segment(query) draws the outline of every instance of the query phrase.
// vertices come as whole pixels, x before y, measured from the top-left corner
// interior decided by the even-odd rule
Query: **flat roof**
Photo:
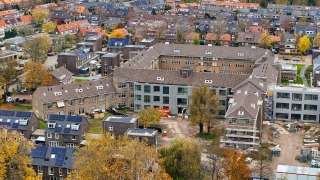
[[[114,57],[118,55],[120,53],[105,53],[107,54],[103,54],[102,57]]]
[[[152,129],[141,129],[135,128],[133,129],[129,129],[126,134],[131,135],[147,136],[152,136],[156,135],[157,131],[158,130]]]
[[[102,121],[117,122],[127,123],[134,122],[137,118],[130,117],[120,116],[109,116]]]
[[[312,92],[320,92],[320,89],[319,88],[303,87],[299,87],[299,85],[294,85],[292,86],[274,86],[274,90],[282,90],[293,91],[297,91]]]

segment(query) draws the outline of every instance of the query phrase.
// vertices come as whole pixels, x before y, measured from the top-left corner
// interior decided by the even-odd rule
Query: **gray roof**
[[[46,166],[55,167],[72,168],[73,164],[73,160],[72,155],[75,150],[76,149],[70,148],[57,147],[43,146],[37,146],[36,148],[31,150],[32,158],[32,165]]]
[[[53,76],[61,81],[62,81],[67,78],[73,75],[73,73],[72,73],[64,67],[62,66],[60,67],[54,71],[50,73],[53,75],[51,76]]]
[[[101,38],[101,36],[90,36],[86,39],[89,40],[96,40]]]
[[[204,83],[207,80],[212,80],[212,83],[208,83],[207,85],[213,87],[233,87],[248,77],[248,75],[229,74],[211,73],[198,72],[194,72],[187,78],[181,78],[179,71],[156,70],[150,69],[143,69],[121,68],[116,68],[114,72],[114,77],[122,77],[126,78],[128,82],[152,83],[167,85],[197,86]],[[158,76],[164,79],[162,80],[158,80]]]
[[[108,94],[111,92],[116,92],[116,91],[111,78],[104,78],[106,79],[94,80],[86,82],[75,83],[63,85],[50,86],[37,88],[38,89],[34,92],[33,96],[40,96],[42,104],[43,103],[53,102],[64,101],[70,99],[76,99],[84,97],[96,96],[102,94]],[[82,89],[82,92],[77,92],[78,89]],[[102,89],[97,87],[102,85]],[[61,92],[61,95],[57,95],[60,94]]]
[[[134,128],[132,129],[128,129],[126,132],[127,135],[131,135],[144,136],[152,136],[156,135],[158,131],[154,129],[144,129]]]
[[[119,53],[107,53],[105,54],[104,54],[100,57],[115,57],[119,55]]]
[[[128,123],[132,123],[136,121],[138,119],[136,118],[131,117],[117,116],[108,116],[104,118],[103,121],[115,122]]]
[[[14,111],[4,110],[0,110],[0,126],[6,126],[11,128],[9,129],[26,130],[27,130],[30,123],[30,121],[34,121],[36,119],[31,119],[33,112],[28,112]]]
[[[48,122],[45,131],[45,133],[54,133],[72,135],[80,135],[81,133],[81,129],[85,120],[86,122],[87,120],[85,117],[81,116],[73,116],[61,115],[51,114],[48,119]],[[70,127],[74,124],[80,125],[78,130],[74,130]],[[48,127],[48,123],[55,123],[55,127],[54,128],[50,128]]]

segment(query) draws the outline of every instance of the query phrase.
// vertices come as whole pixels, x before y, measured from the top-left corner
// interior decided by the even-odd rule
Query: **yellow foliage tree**
[[[27,63],[24,69],[25,77],[25,83],[24,84],[25,88],[29,89],[33,91],[37,88],[42,86],[46,86],[51,84],[52,82],[52,78],[51,74],[46,67],[45,67],[39,62],[30,62],[28,63]]]
[[[54,22],[50,21],[51,22],[47,22],[42,24],[42,28],[46,33],[50,33],[54,31],[56,27],[56,24]]]
[[[34,8],[31,12],[33,20],[37,23],[40,24],[45,22],[45,21],[48,17],[48,11],[46,9],[38,8]]]
[[[275,0],[276,4],[288,4],[289,3],[288,0]]]
[[[39,180],[43,178],[36,176],[34,169],[30,165],[32,160],[30,156],[31,150],[33,147],[32,143],[30,142],[22,136],[18,134],[14,131],[9,131],[6,128],[0,129],[0,179],[9,180],[9,179],[24,180]]]
[[[314,37],[313,41],[313,45],[316,47],[320,47],[320,33],[316,33],[318,34]]]
[[[261,47],[262,47],[266,49],[270,48],[270,47],[272,43],[270,35],[268,31],[265,31],[261,36],[259,42]]]
[[[240,180],[249,179],[251,174],[251,171],[247,165],[245,161],[245,156],[237,151],[237,150],[229,148],[226,148],[222,150],[222,151],[224,158],[224,159],[222,162],[222,167],[223,167],[225,171],[224,175],[229,179],[227,180]]]
[[[308,39],[308,35],[304,35],[306,36],[301,37],[299,41],[298,48],[299,49],[301,53],[305,52],[309,47],[311,43],[310,42],[309,37]]]
[[[23,45],[24,49],[24,50],[30,57],[32,62],[41,62],[43,63],[47,58],[47,52],[52,42],[48,34],[42,33],[43,34],[39,34],[35,39],[34,37],[33,41],[28,41]]]
[[[118,30],[116,30],[112,31],[112,32],[109,36],[109,38],[124,38],[125,37],[124,33]]]
[[[158,124],[160,121],[162,114],[158,109],[149,106],[149,107],[140,110],[138,116],[139,122],[143,124],[146,127],[150,127],[150,124]]]
[[[162,161],[158,157],[155,147],[149,147],[145,141],[139,142],[132,139],[127,136],[121,136],[116,139],[112,138],[109,133],[99,135],[101,136],[94,139],[89,135],[86,136],[86,143],[84,147],[78,149],[74,154],[74,159],[73,170],[70,179],[80,180],[113,179],[142,179],[165,180],[172,179],[169,175],[165,173],[164,168],[158,163]],[[148,171],[152,168],[152,172]]]

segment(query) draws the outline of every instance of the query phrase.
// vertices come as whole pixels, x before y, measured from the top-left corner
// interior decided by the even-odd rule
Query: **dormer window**
[[[206,51],[206,54],[211,54],[213,52],[210,51]]]
[[[57,96],[62,95],[62,92],[54,92],[54,95]]]
[[[48,124],[48,128],[52,129],[55,128],[56,124],[56,122],[54,121],[50,121]]]
[[[212,80],[205,80],[205,83],[212,83]]]
[[[238,53],[238,56],[244,56],[244,53]]]
[[[174,53],[180,53],[180,49],[174,49]]]
[[[157,80],[160,81],[164,81],[164,77],[157,77]]]
[[[72,123],[71,126],[71,130],[75,130],[78,131],[80,126],[80,123]]]
[[[103,86],[101,84],[100,86],[96,86],[97,89],[100,90],[98,89],[103,89]]]
[[[24,119],[19,119],[19,125],[23,125],[26,126],[28,122],[28,119],[26,118],[22,118]]]
[[[81,87],[80,89],[76,89],[74,90],[78,93],[79,92],[83,92],[83,89]]]

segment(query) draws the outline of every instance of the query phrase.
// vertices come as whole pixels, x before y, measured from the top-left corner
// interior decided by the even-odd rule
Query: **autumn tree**
[[[185,44],[185,37],[187,33],[189,33],[193,32],[193,30],[190,26],[180,25],[176,25],[175,28],[177,40],[178,45],[179,44]]]
[[[20,180],[39,180],[43,178],[37,176],[34,170],[30,165],[32,160],[30,155],[33,144],[15,131],[9,131],[6,128],[0,129],[0,179],[5,180],[13,180],[11,179]]]
[[[288,0],[275,0],[275,3],[278,4],[289,4]]]
[[[222,162],[222,166],[224,169],[224,174],[228,179],[229,180],[240,180],[249,179],[251,174],[251,170],[248,167],[245,160],[245,156],[237,151],[236,149],[226,148],[222,150],[224,159]]]
[[[40,8],[36,8],[31,11],[31,12],[33,20],[38,24],[44,23],[48,17],[48,11],[45,9]]]
[[[25,88],[29,89],[33,91],[42,86],[47,86],[51,84],[52,82],[52,78],[51,74],[46,67],[45,67],[39,62],[28,62],[30,63],[26,63],[26,65],[24,68],[25,83],[24,84]]]
[[[159,123],[161,119],[162,113],[157,109],[153,107],[150,106],[144,109],[141,109],[138,114],[138,116],[139,122],[143,124],[145,128],[146,127],[150,127],[151,124],[157,124]]]
[[[283,47],[283,56],[284,58],[285,50],[285,45],[287,41],[287,37],[285,33],[282,33],[280,36],[280,45],[284,46]]]
[[[270,177],[272,174],[272,169],[270,165],[271,163],[272,155],[270,150],[267,146],[263,145],[262,145],[257,152],[253,153],[253,157],[256,161],[257,162],[254,168],[254,172],[260,176],[261,177]]]
[[[84,41],[84,39],[80,31],[77,31],[75,35],[75,38],[74,39],[76,43],[78,43]]]
[[[293,35],[293,39],[294,49],[294,55],[296,54],[297,48],[299,44],[300,40],[300,39],[302,36],[302,34],[301,33],[297,33]]]
[[[306,36],[305,34],[305,36],[301,37],[299,41],[298,48],[301,53],[303,53],[307,51],[310,45],[311,44],[309,39],[307,34]]]
[[[45,31],[43,32],[50,33],[51,33],[55,30],[56,26],[55,22],[49,21],[51,22],[47,22],[42,24],[42,29]]]
[[[198,45],[199,43],[199,39],[195,36],[192,42],[193,45]]]
[[[73,36],[74,35],[66,34],[64,35],[59,35],[59,36],[54,45],[55,49],[55,51],[59,53],[61,52],[65,52],[66,49],[71,48],[72,48],[72,47],[75,43],[76,42]]]
[[[73,170],[70,179],[80,180],[84,179],[88,180],[105,179],[143,179],[166,180],[171,179],[169,175],[164,172],[164,168],[158,163],[162,160],[158,158],[158,154],[155,147],[147,145],[146,141],[136,141],[126,136],[120,136],[116,139],[111,138],[110,133],[100,134],[99,138],[94,138],[89,135],[86,136],[86,142],[84,147],[78,149],[74,154],[74,159]],[[152,168],[152,172],[148,171]]]
[[[313,46],[316,47],[320,47],[320,33],[316,33],[318,34],[314,37],[313,42]]]
[[[210,156],[209,157],[210,160],[209,165],[209,170],[208,174],[210,174],[212,180],[219,180],[224,178],[225,177],[224,172],[222,165],[223,158],[221,158],[223,154],[223,152],[220,147],[220,143],[218,138],[212,140],[211,144],[208,146],[207,151],[208,152]]]
[[[193,87],[192,89],[192,93],[190,97],[191,102],[188,107],[190,111],[190,115],[191,123],[192,125],[199,124],[200,128],[200,133],[204,132],[203,131],[203,124],[205,123],[207,127],[207,132],[210,133],[210,130],[215,123],[215,117],[218,113],[221,107],[219,100],[219,95],[216,95],[214,90],[210,89],[206,84],[203,84],[198,87]]]
[[[109,38],[125,38],[125,37],[124,33],[118,30],[114,30],[114,32],[113,30],[109,36]]]
[[[288,33],[290,29],[290,16],[286,16],[282,21],[281,20],[280,27],[283,28],[286,33]]]
[[[237,28],[239,32],[244,32],[246,27],[246,25],[245,20],[240,19],[240,20],[237,21]]]
[[[5,93],[7,94],[9,90],[9,88],[10,82],[11,82],[19,76],[18,72],[16,68],[20,65],[19,64],[16,60],[4,60],[0,62],[0,82],[4,85],[5,89]]]
[[[31,41],[27,41],[23,46],[24,51],[28,54],[32,62],[40,62],[44,63],[47,58],[47,52],[49,48],[52,43],[50,38],[48,34],[43,34],[40,34],[35,38]]]
[[[261,36],[259,42],[261,47],[262,47],[266,49],[270,48],[270,47],[272,43],[270,35],[268,31],[265,31]]]
[[[201,147],[197,140],[192,138],[187,138],[183,136],[176,136],[170,143],[169,145],[162,148],[158,151],[163,159],[163,164],[165,168],[167,173],[172,177],[177,177],[187,179],[198,179],[200,167]]]

